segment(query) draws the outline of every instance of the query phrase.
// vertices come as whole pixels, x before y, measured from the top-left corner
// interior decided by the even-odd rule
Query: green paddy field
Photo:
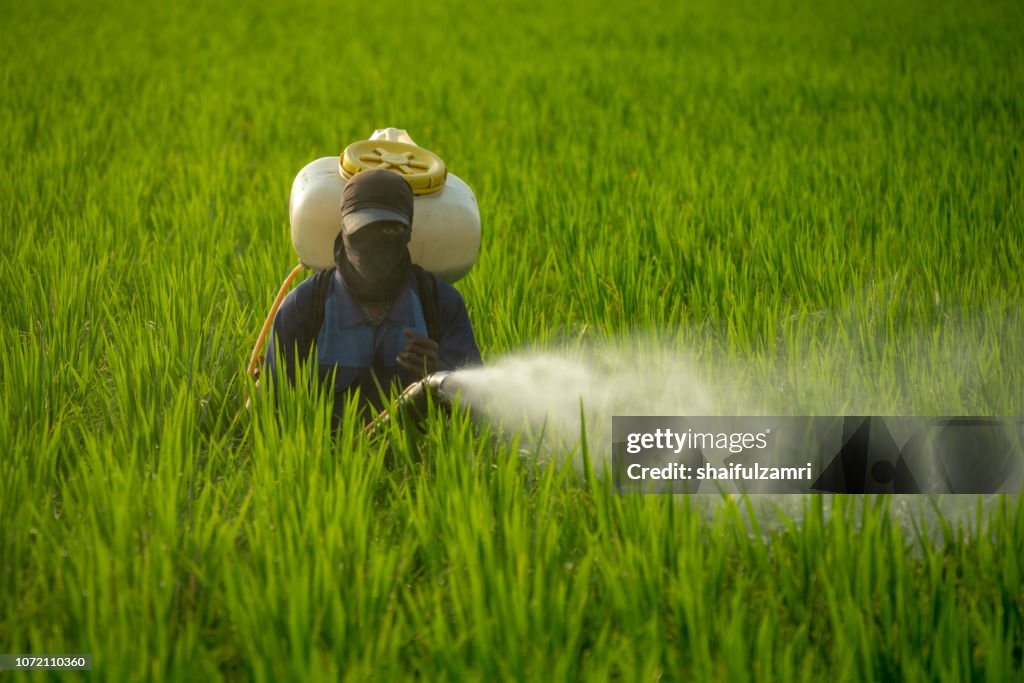
[[[484,2],[70,2],[0,0],[0,653],[92,653],[92,672],[0,673],[1,680],[194,681],[1011,681],[1024,679],[1024,507],[1016,496],[933,502],[931,519],[898,517],[890,497],[807,497],[791,515],[755,510],[755,500],[618,496],[601,470],[611,445],[591,434],[558,451],[503,438],[461,410],[418,436],[393,428],[386,438],[330,437],[323,400],[289,391],[277,422],[264,395],[246,413],[244,367],[275,290],[296,260],[289,238],[288,192],[298,169],[386,126],[405,128],[475,189],[483,218],[484,244],[475,269],[460,283],[487,364],[527,350],[567,354],[657,338],[658,350],[633,360],[649,374],[681,355],[708,384],[728,383],[717,410],[754,406],[771,414],[1024,415],[1024,4],[994,1]]]

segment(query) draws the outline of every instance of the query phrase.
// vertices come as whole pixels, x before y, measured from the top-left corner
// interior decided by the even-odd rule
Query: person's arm
[[[438,280],[438,302],[442,325],[442,334],[438,344],[439,370],[453,370],[464,366],[481,364],[481,357],[475,338],[473,329],[463,297],[451,284]]]
[[[461,367],[480,364],[481,359],[465,304],[461,294],[449,284],[438,279],[437,284],[438,312],[441,324],[441,338],[437,342],[408,328],[403,330],[409,342],[397,358],[399,365],[416,379],[440,370],[453,370]]]

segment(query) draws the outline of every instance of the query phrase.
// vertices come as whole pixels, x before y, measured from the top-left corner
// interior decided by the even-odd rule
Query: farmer
[[[297,362],[309,358],[315,342],[315,360],[320,384],[334,377],[333,424],[338,426],[348,393],[359,390],[361,410],[369,405],[379,411],[389,389],[396,384],[403,388],[431,373],[481,362],[464,300],[455,287],[412,265],[408,247],[412,229],[414,198],[410,185],[396,172],[372,168],[355,174],[344,187],[341,206],[342,229],[334,244],[335,268],[304,281],[287,296],[276,316],[268,346],[265,370],[273,386],[278,378],[277,362],[283,361],[286,378],[294,382]]]

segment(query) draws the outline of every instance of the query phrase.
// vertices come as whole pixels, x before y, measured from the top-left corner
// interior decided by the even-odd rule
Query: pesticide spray
[[[635,342],[599,345],[585,352],[536,351],[511,355],[486,366],[436,373],[408,387],[394,408],[412,423],[425,418],[429,401],[442,405],[455,403],[502,434],[521,436],[522,453],[549,460],[572,458],[577,469],[582,469],[581,438],[585,433],[591,461],[598,473],[609,471],[612,438],[611,417],[617,415],[781,415],[794,409],[793,399],[778,376],[788,374],[781,368],[777,376],[758,383],[751,369],[719,367],[699,373],[697,367],[709,367],[665,341]],[[954,526],[974,519],[980,501],[983,513],[998,503],[1000,495],[891,495],[891,512],[909,538],[915,533],[915,524],[923,520],[938,542],[939,515]],[[749,498],[764,534],[782,528],[780,513],[799,523],[810,495],[821,495],[828,514],[834,494],[758,494]],[[722,503],[722,494],[694,494],[690,500],[711,519]],[[392,417],[385,413],[367,428],[371,434],[380,432]],[[842,406],[847,413],[868,407],[861,403]],[[819,412],[830,407],[818,404]]]

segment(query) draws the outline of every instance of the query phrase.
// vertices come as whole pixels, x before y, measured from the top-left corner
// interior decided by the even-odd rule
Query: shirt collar
[[[351,294],[337,270],[335,270],[333,291],[337,302],[340,329],[348,329],[363,324],[367,324],[366,315],[362,307]],[[416,321],[412,297],[415,278],[414,274],[410,274],[408,283],[386,313],[385,319],[394,322],[400,323],[408,327],[416,327]]]

